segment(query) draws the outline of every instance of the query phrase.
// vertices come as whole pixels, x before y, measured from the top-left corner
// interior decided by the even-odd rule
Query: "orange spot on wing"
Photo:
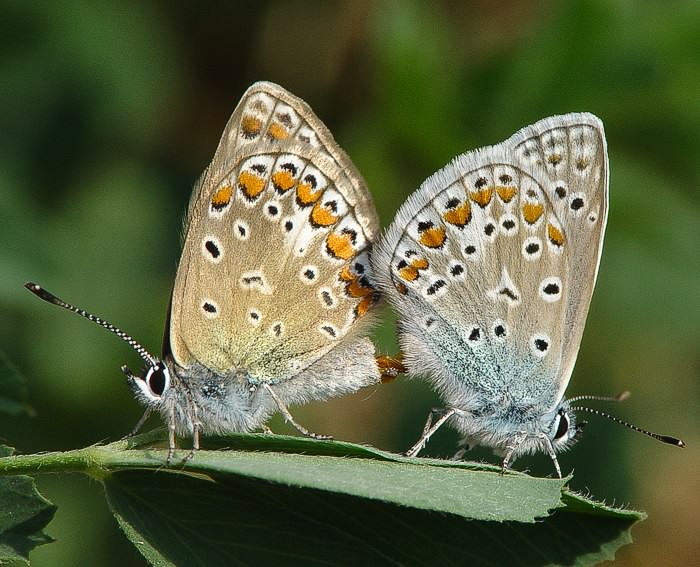
[[[429,264],[428,260],[424,258],[420,258],[414,260],[408,265],[398,270],[398,276],[407,281],[414,281],[420,276],[420,271],[428,268]]]
[[[367,313],[375,301],[374,294],[370,294],[360,301],[355,308],[355,314],[357,317],[361,317]]]
[[[281,170],[276,172],[272,176],[272,183],[275,188],[279,193],[283,193],[293,187],[295,182],[294,178],[290,172],[286,170]]]
[[[409,265],[409,266],[402,268],[398,271],[399,277],[407,281],[414,281],[418,278],[419,274],[418,270],[414,267]]]
[[[359,277],[355,276],[355,277],[346,287],[346,292],[352,297],[357,298],[361,298],[366,297],[373,293],[373,289],[370,287],[364,285]]]
[[[469,201],[464,201],[462,204],[444,213],[443,217],[446,222],[459,227],[463,227],[471,221],[471,206]]]
[[[356,317],[360,317],[364,315],[377,300],[378,296],[366,279],[352,272],[349,265],[346,264],[339,274],[339,279],[346,283],[345,288],[346,295],[353,298],[358,298],[362,300],[356,306],[354,312]]]
[[[496,189],[497,193],[501,199],[504,203],[508,203],[512,200],[516,193],[516,187],[512,186],[497,186]]]
[[[352,273],[349,266],[345,265],[340,272],[339,275],[340,280],[344,282],[349,282],[353,280],[356,276]]]
[[[431,227],[422,232],[419,239],[420,243],[429,248],[439,248],[443,246],[446,240],[446,231],[444,227]]]
[[[486,207],[490,203],[493,193],[493,189],[488,187],[475,191],[470,191],[469,195],[472,201],[478,204],[482,209]]]
[[[351,236],[348,234],[340,233],[332,233],[328,235],[326,242],[327,252],[336,258],[346,260],[350,258],[354,255],[355,251],[353,247]]]
[[[555,165],[559,164],[562,160],[562,156],[559,154],[552,154],[547,157],[547,160],[550,164]]]
[[[564,244],[565,238],[563,232],[558,228],[549,222],[547,226],[547,231],[548,237],[551,243],[559,247]]]
[[[324,190],[320,189],[315,191],[311,184],[305,183],[298,183],[296,190],[296,199],[298,204],[303,207],[308,206],[316,202],[321,196]]]
[[[262,121],[254,116],[247,115],[242,118],[240,127],[245,138],[251,139],[255,137],[260,133],[262,126]]]
[[[339,219],[330,208],[324,206],[320,203],[316,203],[313,208],[310,217],[312,223],[316,226],[326,227],[331,226],[336,223]]]
[[[408,289],[406,285],[400,282],[396,282],[398,283],[395,283],[395,287],[397,290],[401,295],[405,295],[408,293]]]
[[[274,122],[268,127],[268,136],[273,140],[282,140],[287,139],[290,135],[287,129],[285,129],[280,123]]]
[[[536,223],[542,215],[544,211],[544,206],[539,203],[533,203],[527,202],[522,206],[523,216],[524,220],[529,224],[532,225]]]
[[[244,194],[249,200],[253,200],[258,197],[265,187],[265,179],[262,178],[249,171],[242,171],[239,176],[239,187]]]
[[[211,199],[211,206],[216,209],[221,209],[227,206],[230,202],[232,195],[233,190],[232,187],[227,185],[219,188],[214,193]]]

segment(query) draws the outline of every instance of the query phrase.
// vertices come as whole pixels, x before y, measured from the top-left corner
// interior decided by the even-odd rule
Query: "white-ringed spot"
[[[201,309],[204,316],[209,319],[216,319],[219,315],[219,307],[217,303],[213,300],[209,298],[204,298],[201,304]]]
[[[268,330],[268,334],[274,337],[279,337],[283,336],[284,332],[284,324],[280,321],[276,321],[270,325]]]
[[[259,310],[254,308],[250,308],[247,313],[248,322],[253,326],[259,326],[262,321],[262,315]]]
[[[505,340],[508,335],[508,329],[505,322],[499,319],[492,324],[491,329],[491,335],[494,340],[501,342]]]
[[[537,260],[541,257],[542,251],[542,244],[541,239],[535,236],[532,236],[525,239],[523,243],[522,249],[522,253],[525,259],[529,261]]]
[[[299,278],[304,284],[311,285],[315,284],[318,278],[319,272],[318,268],[313,265],[306,265],[301,268],[299,274]]]
[[[429,285],[425,287],[422,291],[423,296],[428,300],[432,300],[443,295],[447,292],[448,287],[448,283],[445,279],[439,278],[434,278],[430,281]]]
[[[462,249],[465,258],[470,261],[477,261],[481,258],[480,249],[475,243],[468,243],[463,246]]]
[[[298,131],[296,135],[296,139],[303,143],[308,144],[313,147],[319,147],[320,144],[316,135],[313,130],[303,125]]]
[[[288,217],[284,219],[283,219],[281,224],[283,231],[287,234],[292,232],[295,226],[294,222],[293,217]]]
[[[248,240],[250,233],[250,229],[248,223],[241,219],[236,219],[233,224],[233,232],[235,237],[239,240],[244,241]]]
[[[501,233],[507,236],[512,236],[518,232],[518,221],[516,216],[511,213],[505,213],[500,217],[499,222],[499,226]]]
[[[587,201],[586,200],[586,194],[579,192],[570,195],[569,204],[569,209],[574,217],[578,217],[585,213]]]
[[[477,326],[471,326],[467,335],[467,339],[470,344],[475,344],[480,343],[483,339],[483,334],[481,328]]]
[[[242,274],[239,279],[239,284],[243,289],[248,290],[256,291],[265,295],[271,295],[273,291],[268,283],[264,274],[261,270],[254,270]]]
[[[325,309],[332,309],[337,307],[338,301],[330,288],[325,287],[318,290],[318,297],[321,304]]]
[[[529,344],[531,352],[535,357],[539,358],[543,358],[548,352],[551,346],[551,340],[549,336],[543,333],[535,333],[530,339]]]
[[[263,213],[266,218],[271,221],[277,221],[280,217],[282,213],[282,204],[276,201],[269,201],[263,205]]]
[[[484,224],[483,231],[485,238],[488,242],[494,242],[498,234],[498,227],[495,220],[491,217],[487,217]]]
[[[558,200],[562,200],[566,198],[568,194],[568,186],[566,182],[562,181],[556,181],[553,185],[553,190],[554,194]]]
[[[223,259],[224,253],[223,247],[218,239],[212,235],[206,235],[203,239],[201,249],[205,259],[213,263],[219,263]]]
[[[561,298],[562,290],[561,278],[554,276],[543,278],[538,289],[540,298],[546,302],[550,303],[558,301]]]
[[[318,329],[320,333],[331,339],[335,339],[339,337],[339,332],[337,328],[332,324],[328,322],[323,322]]]
[[[450,279],[459,280],[464,280],[466,275],[466,269],[463,263],[453,259],[449,261],[448,267],[448,271]]]
[[[589,227],[593,227],[595,225],[598,220],[598,208],[594,209],[596,210],[590,212],[587,217],[587,220]]]

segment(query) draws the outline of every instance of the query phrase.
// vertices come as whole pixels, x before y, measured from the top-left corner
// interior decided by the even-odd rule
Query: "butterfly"
[[[168,312],[162,357],[153,356],[127,334],[102,319],[66,303],[31,281],[25,286],[41,298],[89,318],[126,340],[147,363],[141,375],[122,367],[133,393],[147,408],[135,431],[153,411],[161,413],[169,431],[169,462],[176,448],[176,434],[193,436],[192,455],[199,447],[200,434],[221,434],[262,428],[271,414],[278,411],[303,434],[323,438],[306,430],[292,418],[287,406],[343,395],[381,380],[373,344],[366,336],[378,294],[370,282],[369,250],[378,230],[377,214],[363,177],[306,103],[274,83],[257,82],[246,91],[227,124],[212,161],[194,188],[185,223],[184,242]]]
[[[464,436],[464,446],[485,445],[503,457],[504,470],[520,455],[541,451],[548,453],[561,477],[556,452],[570,446],[581,431],[565,394],[576,360],[599,267],[608,210],[608,158],[603,123],[592,114],[580,113],[547,118],[523,129],[504,142],[462,154],[425,181],[398,210],[395,219],[376,246],[372,262],[377,284],[399,314],[399,341],[409,376],[427,376],[448,406],[430,415],[422,437],[407,454],[416,455],[442,423],[449,422]]]

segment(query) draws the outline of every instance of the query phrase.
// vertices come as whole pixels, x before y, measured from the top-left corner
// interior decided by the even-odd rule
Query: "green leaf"
[[[587,565],[613,558],[616,548],[630,541],[628,530],[635,518],[612,514],[601,519],[588,514],[560,511],[538,523],[475,521],[451,514],[443,514],[329,492],[258,481],[248,477],[216,476],[209,480],[176,473],[155,474],[151,471],[122,471],[111,476],[105,483],[110,504],[126,534],[150,562],[157,565],[218,565],[231,564],[335,565],[339,564],[404,565],[464,565],[468,564],[517,565]]]
[[[0,412],[15,416],[23,414],[33,415],[34,411],[26,402],[28,395],[25,378],[20,373],[17,369],[9,360],[4,352],[0,350]]]
[[[54,541],[42,531],[54,515],[56,507],[39,493],[32,478],[25,476],[0,477],[0,563],[7,561],[20,561],[29,564],[29,552],[37,546]],[[11,451],[8,447],[0,446],[0,457],[11,455]]]
[[[55,471],[81,471],[103,481],[109,504],[125,534],[149,561],[157,565],[184,564],[409,564],[463,564],[477,560],[497,564],[528,565],[586,565],[613,558],[616,549],[630,541],[629,527],[644,516],[634,512],[607,507],[565,490],[566,479],[535,478],[515,471],[502,475],[499,468],[483,464],[409,458],[351,443],[265,435],[239,435],[207,441],[208,445],[228,445],[228,450],[201,450],[185,465],[179,460],[188,453],[180,450],[172,467],[164,467],[165,449],[144,447],[155,441],[162,443],[163,433],[159,431],[116,443],[67,452],[0,459],[0,472]]]

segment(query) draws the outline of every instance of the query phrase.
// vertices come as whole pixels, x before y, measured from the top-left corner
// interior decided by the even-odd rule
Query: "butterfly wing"
[[[563,396],[574,368],[599,268],[608,213],[609,166],[606,140],[602,121],[586,112],[548,118],[518,132],[506,142],[515,152],[517,157],[532,168],[541,184],[545,187],[554,218],[561,228],[563,255],[567,285],[566,308],[563,319],[562,334],[564,338],[561,364],[557,376],[558,400]],[[547,225],[547,237],[550,242],[558,240],[559,235]]]
[[[428,179],[403,205],[374,254],[373,263],[380,287],[400,313],[399,333],[407,364],[413,374],[427,374],[450,403],[466,409],[478,406],[486,413],[496,406],[540,415],[559,401],[573,368],[597,270],[607,209],[607,163],[602,126],[592,115],[574,114],[542,120],[501,144],[463,154]]]
[[[363,179],[325,127],[304,102],[272,83],[256,83],[246,92],[227,125],[211,165],[201,179],[190,203],[184,244],[173,293],[170,336],[173,357],[184,367],[196,361],[220,374],[243,373],[252,381],[278,383],[297,375],[339,345],[345,345],[365,327],[363,318],[377,298],[367,278],[369,247],[378,230],[377,214]],[[379,378],[371,353],[365,352],[362,369],[372,368],[372,379]]]

